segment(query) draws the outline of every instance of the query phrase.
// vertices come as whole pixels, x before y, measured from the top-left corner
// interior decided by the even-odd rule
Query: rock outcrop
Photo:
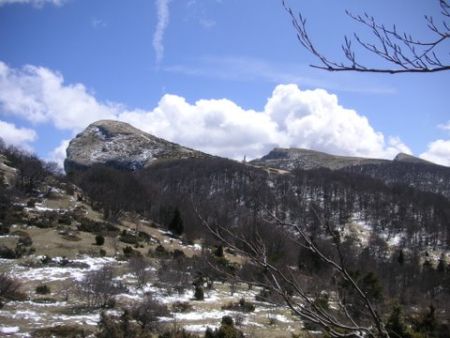
[[[137,170],[148,166],[158,160],[171,159],[202,158],[209,157],[207,154],[172,143],[144,132],[134,127],[127,123],[110,120],[101,120],[89,125],[86,129],[71,140],[67,150],[67,157],[64,163],[65,172],[70,173],[77,170],[83,170],[95,164],[102,164],[126,170]]]

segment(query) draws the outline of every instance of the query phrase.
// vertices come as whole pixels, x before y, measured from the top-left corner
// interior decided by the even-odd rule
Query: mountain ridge
[[[83,131],[70,141],[67,151],[67,157],[64,163],[65,173],[70,173],[81,169],[85,169],[95,164],[103,164],[112,166],[120,169],[135,170],[143,168],[149,165],[156,160],[169,159],[195,158],[198,157],[203,158],[211,156],[202,152],[188,148],[152,135],[134,127],[127,123],[113,120],[100,120],[91,124]]]

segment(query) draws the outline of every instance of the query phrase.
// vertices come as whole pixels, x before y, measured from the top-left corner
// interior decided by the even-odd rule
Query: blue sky
[[[388,75],[378,74],[330,73],[308,67],[316,60],[298,44],[289,17],[277,0],[0,0],[0,135],[6,142],[34,151],[43,158],[62,162],[67,141],[92,122],[104,118],[120,119],[163,138],[219,155],[240,159],[262,156],[275,146],[312,148],[337,154],[391,158],[401,150],[450,166],[450,106],[449,101],[450,73]],[[368,12],[387,25],[396,23],[397,27],[425,39],[431,37],[425,25],[424,13],[440,19],[438,0],[403,0],[393,1],[327,0],[303,1],[291,0],[290,5],[306,15],[312,38],[322,52],[341,59],[340,46],[344,35],[357,31],[364,37],[370,38],[363,29],[345,15],[345,8],[356,13]],[[440,50],[444,61],[449,62],[449,43]],[[372,65],[381,64],[362,52],[360,57]]]

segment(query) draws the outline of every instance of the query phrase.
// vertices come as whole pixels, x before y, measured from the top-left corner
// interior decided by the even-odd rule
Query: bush
[[[158,338],[199,338],[199,336],[197,335],[192,334],[182,329],[181,330],[176,328],[175,329],[167,331],[159,335]]]
[[[194,296],[195,300],[199,300],[198,301],[204,300],[204,294],[203,287],[202,287],[198,285],[195,288]]]
[[[41,262],[43,265],[47,265],[51,263],[52,262],[52,258],[50,256],[46,255],[45,256],[41,258]]]
[[[3,245],[0,245],[0,258],[9,259],[14,259],[18,258],[15,251],[10,248],[7,247]]]
[[[243,338],[244,336],[242,332],[236,328],[235,329],[234,323],[232,317],[228,316],[224,316],[223,318],[222,316],[221,326],[217,331],[217,329],[213,331],[213,330],[208,327],[205,333],[205,338]]]
[[[26,247],[30,247],[32,244],[33,243],[31,237],[29,236],[21,236],[18,241],[18,245],[21,245]]]
[[[255,305],[250,302],[247,302],[244,298],[242,298],[238,301],[240,302],[230,303],[229,303],[221,307],[224,310],[239,311],[247,313],[249,312],[253,312],[255,309]]]
[[[190,303],[177,301],[177,302],[173,303],[171,308],[172,312],[178,313],[182,313],[191,311],[193,308],[193,307]]]
[[[139,257],[142,256],[140,252],[136,250],[129,246],[125,246],[127,247],[123,248],[123,251],[125,258]]]
[[[175,259],[184,258],[186,257],[185,253],[181,250],[177,249],[175,249],[172,254],[173,258]]]
[[[50,293],[50,289],[47,285],[43,284],[45,285],[40,285],[36,287],[35,292],[38,294],[48,294]]]
[[[26,295],[20,291],[21,285],[20,281],[10,277],[5,274],[0,274],[0,309],[9,301],[22,301],[26,299]]]
[[[131,316],[140,324],[143,329],[148,330],[155,330],[158,325],[159,317],[168,316],[170,313],[167,306],[153,299],[152,295],[147,295],[142,302],[132,309]]]
[[[224,257],[223,245],[222,247],[222,245],[218,245],[215,251],[214,250],[214,255],[217,257]]]
[[[92,333],[88,331],[83,327],[72,325],[57,325],[59,326],[44,328],[40,328],[33,331],[32,336],[34,338],[58,337],[63,338],[70,338],[87,337]]]
[[[165,248],[165,247],[160,244],[153,250],[149,249],[149,253],[148,251],[149,256],[157,258],[170,258],[170,254]]]
[[[105,308],[109,307],[113,307],[115,303],[114,298],[115,295],[126,291],[126,288],[120,283],[113,281],[113,271],[111,267],[105,266],[99,270],[92,271],[85,275],[84,279],[77,284],[77,292],[86,302],[88,307],[94,308],[99,307]]]
[[[96,235],[95,239],[96,245],[101,246],[104,244],[105,240],[104,236],[103,236],[99,234],[100,235]]]

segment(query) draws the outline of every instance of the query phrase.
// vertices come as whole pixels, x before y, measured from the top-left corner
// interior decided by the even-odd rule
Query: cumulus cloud
[[[47,4],[58,6],[62,5],[66,0],[0,0],[0,7],[4,5],[13,4],[29,4],[37,7],[41,7]]]
[[[30,144],[37,139],[37,135],[35,131],[31,129],[25,128],[17,128],[14,124],[3,121],[0,120],[0,136],[7,145],[13,145],[26,150],[31,150],[32,148]]]
[[[409,148],[398,138],[385,136],[371,126],[367,118],[355,111],[341,106],[336,95],[331,94],[322,89],[310,90],[302,90],[295,84],[276,86],[262,110],[245,109],[229,99],[204,99],[191,103],[181,96],[168,94],[164,95],[153,109],[129,109],[120,104],[101,102],[81,84],[65,84],[62,75],[44,67],[26,66],[20,69],[13,69],[0,62],[0,108],[4,113],[21,117],[33,123],[44,123],[51,124],[60,129],[78,132],[94,121],[101,119],[115,119],[128,122],[137,127],[160,137],[213,154],[238,159],[260,157],[276,146],[287,147],[301,147],[330,152],[334,154],[391,158],[398,152],[410,153]],[[53,153],[54,159],[60,162],[65,155],[66,142],[61,144]]]
[[[421,158],[446,166],[450,166],[450,140],[445,140],[439,139],[432,142],[428,145],[427,151],[420,155]]]
[[[70,140],[66,139],[68,140],[62,140],[59,145],[59,146],[54,149],[49,155],[48,159],[47,160],[52,162],[56,162],[60,168],[63,168],[64,161],[66,157],[66,150],[69,144]]]
[[[58,129],[77,130],[84,128],[87,123],[100,119],[114,118],[121,109],[118,105],[98,102],[95,98],[82,84],[66,85],[61,74],[43,67],[27,66],[20,69],[13,69],[0,61],[0,108],[6,113],[22,117],[33,123],[42,123],[49,122],[55,125]]]
[[[171,0],[155,0],[155,3],[157,11],[157,23],[155,32],[153,38],[153,46],[155,51],[156,57],[156,63],[158,64],[162,61],[164,54],[164,46],[163,42],[164,38],[164,34],[168,26],[169,22],[170,15],[169,8],[169,4]]]

